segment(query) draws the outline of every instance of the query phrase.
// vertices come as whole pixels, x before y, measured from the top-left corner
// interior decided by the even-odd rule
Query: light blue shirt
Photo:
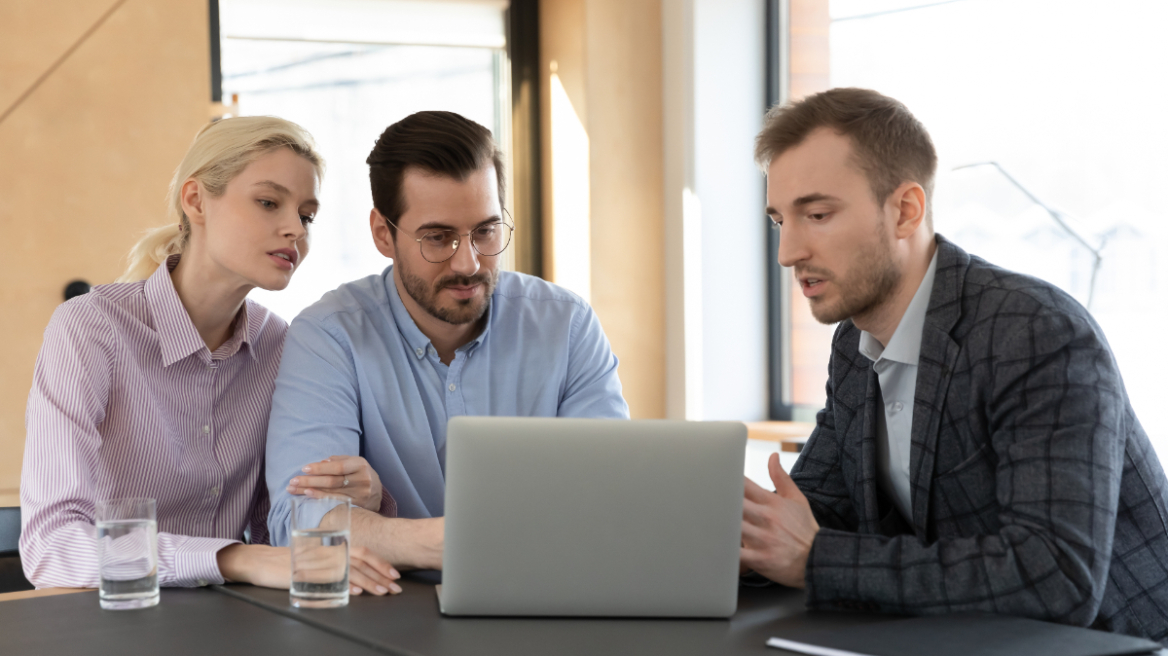
[[[444,515],[446,425],[449,418],[461,415],[624,418],[630,417],[617,373],[618,362],[590,305],[573,293],[536,277],[501,271],[491,300],[486,327],[476,339],[458,349],[449,365],[442,364],[431,344],[409,315],[394,284],[391,265],[383,273],[342,285],[296,317],[288,331],[272,403],[267,442],[266,476],[271,498],[269,528],[273,545],[289,543],[290,496],[285,487],[304,465],[335,455],[360,455],[368,460],[397,504],[399,517],[432,518]]]
[[[866,331],[861,331],[859,347],[860,353],[874,362],[873,367],[877,373],[885,411],[877,416],[877,442],[878,448],[877,479],[882,488],[892,499],[897,509],[907,521],[912,522],[910,474],[911,434],[917,373],[924,325],[935,276],[937,258],[935,254],[922,281],[886,347]]]

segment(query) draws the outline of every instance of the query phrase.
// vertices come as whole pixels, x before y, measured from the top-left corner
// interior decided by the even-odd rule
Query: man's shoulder
[[[557,309],[568,312],[583,311],[590,311],[590,306],[583,298],[568,289],[537,277],[517,272],[504,271],[499,273],[499,279],[493,295],[497,299],[506,300],[513,310],[520,310],[527,308]]]
[[[1005,269],[971,254],[969,267],[964,281],[963,298],[967,305],[988,298],[994,302],[989,308],[1001,313],[1016,311],[1063,313],[1078,316],[1086,315],[1086,309],[1069,294],[1052,283],[1033,276]]]
[[[364,277],[341,285],[335,289],[326,293],[316,302],[306,308],[297,316],[297,320],[304,319],[323,324],[343,323],[350,317],[374,314],[379,315],[389,312],[389,300],[385,286],[385,272]]]

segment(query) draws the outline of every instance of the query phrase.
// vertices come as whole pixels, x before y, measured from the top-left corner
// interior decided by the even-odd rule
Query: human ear
[[[924,190],[917,182],[903,182],[890,196],[890,200],[894,206],[897,216],[895,231],[897,238],[903,239],[913,234],[924,221],[926,213],[926,198]]]
[[[191,224],[202,225],[205,223],[204,203],[205,191],[197,180],[192,178],[184,182],[180,190],[180,200],[184,214],[186,215]]]
[[[396,246],[391,233],[394,228],[392,228],[382,214],[374,207],[370,213],[370,226],[373,240],[378,251],[388,258],[392,259],[396,259]]]

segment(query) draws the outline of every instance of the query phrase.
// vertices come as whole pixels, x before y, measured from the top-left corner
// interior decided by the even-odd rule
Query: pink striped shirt
[[[125,497],[153,497],[157,502],[159,584],[190,587],[222,582],[215,552],[240,540],[249,523],[253,542],[267,543],[266,517],[269,505],[262,473],[268,415],[287,324],[255,302],[246,301],[230,339],[212,354],[199,336],[177,294],[168,273],[179,260],[174,256],[146,281],[104,285],[61,305],[50,320],[38,358],[26,413],[27,436],[21,482],[22,528],[20,549],[25,575],[35,586],[97,587],[98,567],[94,527],[96,500]]]

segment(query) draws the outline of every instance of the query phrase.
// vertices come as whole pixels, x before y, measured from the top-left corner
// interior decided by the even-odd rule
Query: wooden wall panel
[[[9,251],[0,260],[0,375],[0,504],[12,502],[18,487],[24,439],[24,410],[43,331],[69,280],[80,277],[94,284],[111,282],[124,268],[124,255],[143,230],[163,223],[165,190],[171,175],[196,132],[209,118],[210,80],[207,4],[205,0],[127,0],[0,125],[0,234]],[[5,0],[0,11],[0,112],[6,108],[116,2],[112,0]]]
[[[665,351],[663,119],[661,0],[590,0],[587,7],[588,105],[592,160],[590,170],[591,181],[592,303],[621,361],[620,374],[634,419],[665,417]]]
[[[620,376],[633,418],[665,417],[665,386],[663,116],[661,0],[542,0],[540,5],[543,114],[545,241],[545,275],[556,282],[557,263],[554,256],[556,233],[555,171],[557,135],[550,122],[552,77],[554,73],[587,133],[588,156],[587,176],[579,184],[589,185],[590,300],[620,361]]]

